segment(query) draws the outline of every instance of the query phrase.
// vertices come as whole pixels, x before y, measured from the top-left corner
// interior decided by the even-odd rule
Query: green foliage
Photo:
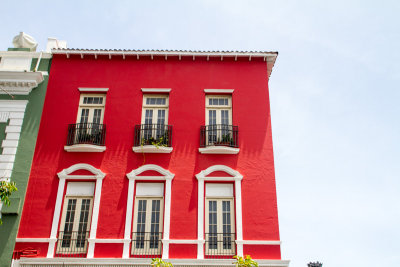
[[[163,260],[159,258],[154,258],[156,259],[152,259],[152,261],[151,266],[156,267],[173,267],[172,263],[168,262],[164,262]]]
[[[237,261],[234,263],[236,267],[258,267],[258,263],[252,259],[250,255],[246,255],[245,257],[238,256],[236,255],[232,257]]]
[[[0,181],[0,199],[3,204],[9,206],[10,204],[10,200],[9,198],[13,192],[18,190],[16,186],[15,182]],[[2,224],[2,220],[0,218],[0,225]]]

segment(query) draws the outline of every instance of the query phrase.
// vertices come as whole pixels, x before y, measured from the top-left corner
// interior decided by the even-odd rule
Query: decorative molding
[[[172,90],[169,88],[141,88],[141,91],[144,93],[168,93]]]
[[[42,264],[46,266],[80,266],[84,267],[103,266],[149,266],[149,258],[131,258],[127,259],[105,258],[96,258],[92,259],[82,258],[55,258],[51,259],[41,258],[27,258],[22,257],[19,261],[20,266],[23,267],[38,266]],[[205,259],[201,260],[195,259],[169,259],[168,262],[171,262],[175,266],[191,266],[214,267],[218,266],[225,267],[232,267],[234,262],[233,259]],[[289,267],[290,260],[265,260],[255,259],[258,263],[259,267]]]
[[[145,146],[140,146],[132,147],[133,152],[138,153],[170,153],[174,150],[173,149],[172,147],[167,147],[151,145],[143,145]]]
[[[236,224],[237,230],[236,234],[237,240],[243,240],[242,208],[241,187],[241,183],[243,176],[237,171],[227,166],[223,165],[213,165],[197,174],[196,177],[198,180],[198,240],[204,240],[204,199],[205,181],[211,181],[215,182],[222,181],[234,181],[235,185],[235,200],[236,204],[235,208],[236,214]],[[232,176],[230,177],[206,177],[210,174],[216,171],[222,171]],[[204,246],[199,244],[197,250],[197,259],[204,259]],[[243,256],[243,244],[237,243],[237,255]]]
[[[16,242],[21,242],[38,243],[48,243],[50,240],[50,238],[16,238]]]
[[[0,94],[23,95],[27,95],[44,80],[42,72],[34,72],[12,71],[0,71],[0,87],[4,90],[0,90]]]
[[[102,146],[87,144],[75,144],[77,145],[64,146],[64,150],[68,152],[103,152],[106,150],[106,146]]]
[[[223,146],[208,146],[204,148],[199,148],[199,152],[202,154],[238,154],[240,150],[239,148],[235,148]]]
[[[53,218],[48,251],[47,258],[54,258],[54,252],[55,246],[57,239],[58,225],[60,218],[61,212],[61,208],[63,197],[66,180],[83,180],[81,179],[90,180],[96,180],[95,191],[92,213],[92,219],[89,236],[90,239],[96,239],[97,228],[99,209],[102,185],[102,181],[106,174],[89,164],[83,163],[80,163],[73,165],[68,168],[63,170],[57,174],[59,178],[59,182],[55,207]],[[95,243],[91,242],[88,247],[87,258],[93,258],[94,252]],[[85,170],[90,172],[94,175],[74,175],[70,174],[78,170]]]
[[[127,205],[125,225],[124,240],[131,240],[132,217],[133,213],[134,192],[135,184],[136,180],[146,180],[150,181],[159,180],[165,180],[165,189],[164,196],[165,202],[164,217],[163,236],[165,240],[169,240],[170,221],[171,199],[171,188],[172,180],[175,175],[168,170],[165,169],[160,166],[153,164],[147,164],[131,171],[131,172],[126,175],[129,180],[128,189]],[[128,260],[129,256],[129,243],[124,243],[123,252],[123,258]],[[169,255],[169,247],[168,243],[163,246],[162,257],[164,259],[168,259]],[[158,172],[162,176],[138,176],[145,171],[154,171]]]
[[[204,92],[207,93],[211,93],[226,94],[232,94],[234,91],[234,89],[204,89]]]
[[[81,92],[108,92],[109,88],[92,88],[80,87],[77,89]]]
[[[282,242],[278,240],[235,240],[236,244],[253,245],[281,245]]]
[[[194,239],[196,240],[186,239],[172,239],[166,240],[168,239],[162,239],[163,244],[181,244],[204,244],[205,242],[205,240],[200,240]]]

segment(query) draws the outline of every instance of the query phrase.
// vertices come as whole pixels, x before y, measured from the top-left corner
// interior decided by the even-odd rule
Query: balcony
[[[134,144],[133,151],[136,153],[171,153],[173,149],[171,146],[172,142],[172,125],[156,124],[142,124],[135,126],[134,135]]]
[[[235,233],[205,233],[205,258],[227,258],[231,259],[236,254]]]
[[[106,149],[105,145],[106,125],[102,124],[92,123],[78,123],[76,124],[70,124],[68,127],[68,134],[67,145],[63,148],[69,152],[102,152]]]
[[[162,232],[132,232],[132,246],[131,253],[133,257],[144,258],[161,258],[162,250]]]
[[[56,252],[55,257],[62,257],[85,258],[87,253],[88,241],[87,239],[89,235],[88,231],[59,231],[56,247]]]
[[[216,124],[214,125],[201,126],[200,133],[200,145],[199,152],[203,154],[235,154],[239,153],[240,149],[238,147],[238,126],[227,125],[223,124]]]

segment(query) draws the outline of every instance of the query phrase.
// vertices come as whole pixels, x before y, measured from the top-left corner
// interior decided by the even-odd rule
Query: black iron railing
[[[135,125],[134,138],[134,146],[152,145],[171,147],[172,141],[172,125],[156,124],[142,124],[140,125]]]
[[[227,125],[221,124],[217,124],[215,125],[201,126],[200,135],[200,147],[215,146],[225,146],[238,148],[238,126]]]
[[[68,127],[68,134],[67,145],[86,144],[90,144],[95,145],[104,146],[105,142],[106,129],[106,125],[102,124],[92,123],[79,123],[75,124],[70,124]]]
[[[224,258],[229,257],[230,259],[233,255],[237,255],[236,254],[235,233],[205,233],[205,256],[208,258]]]
[[[162,232],[132,232],[132,244],[131,253],[133,257],[154,258],[161,257],[162,241]]]
[[[83,231],[79,232],[75,231],[59,231],[56,247],[56,252],[55,257],[86,257],[88,242],[87,240],[89,235],[89,231]]]

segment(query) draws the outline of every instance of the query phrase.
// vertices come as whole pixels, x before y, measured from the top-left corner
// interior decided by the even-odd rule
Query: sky
[[[15,1],[1,0],[0,51],[12,46],[12,38],[22,30],[34,37],[39,44],[38,50],[44,50],[48,36],[68,42],[70,48],[163,49],[277,51],[279,55],[270,79],[270,94],[282,255],[282,259],[290,259],[290,267],[305,267],[309,261],[321,261],[324,267],[353,267],[400,266],[400,88],[400,1],[289,1],[215,0],[193,1]]]

